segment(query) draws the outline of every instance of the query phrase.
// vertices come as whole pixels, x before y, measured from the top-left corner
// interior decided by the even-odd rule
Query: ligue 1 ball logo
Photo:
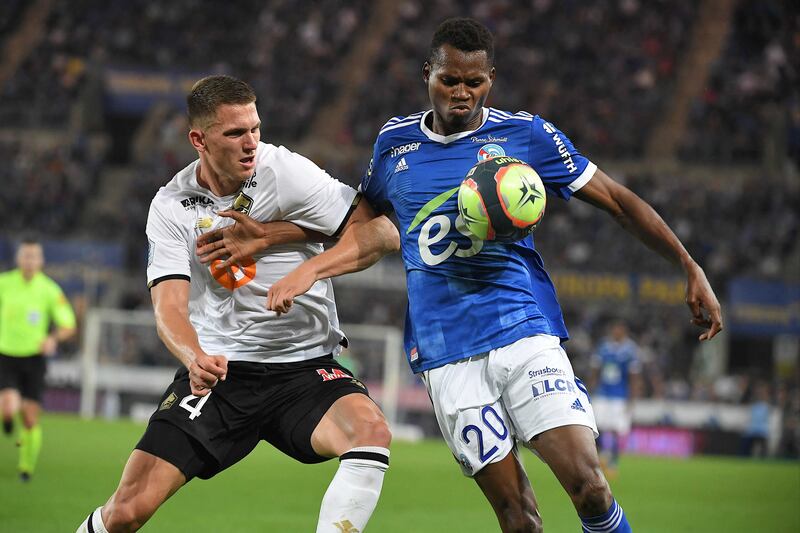
[[[480,162],[491,158],[498,157],[506,155],[502,147],[496,144],[486,144],[479,149],[477,156],[477,160]]]

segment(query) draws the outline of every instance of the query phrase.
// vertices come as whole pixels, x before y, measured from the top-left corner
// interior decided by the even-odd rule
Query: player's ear
[[[429,81],[430,76],[431,72],[431,67],[430,62],[426,61],[423,66],[422,73],[424,82],[427,84]]]
[[[496,72],[496,71],[495,67],[491,67],[489,77],[491,84],[495,80]]]
[[[205,136],[203,131],[199,129],[192,128],[189,132],[188,136],[189,140],[192,145],[198,152],[202,152],[206,150]]]

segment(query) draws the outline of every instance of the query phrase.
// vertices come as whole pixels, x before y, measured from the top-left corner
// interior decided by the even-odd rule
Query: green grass
[[[744,532],[795,533],[800,531],[800,463],[777,462],[719,458],[683,460],[625,457],[613,489],[637,532]],[[142,432],[144,426],[128,422],[81,421],[73,417],[49,415],[44,420],[44,446],[37,473],[30,483],[22,485],[16,477],[16,450],[11,439],[0,438],[0,532],[72,532],[88,513],[104,502],[116,486],[124,463]],[[166,503],[144,529],[171,533],[314,531],[319,502],[336,467],[335,461],[313,466],[297,464],[263,443],[248,458],[209,481],[194,480]],[[394,443],[391,466],[386,478],[382,498],[369,526],[372,533],[481,532],[499,531],[493,514],[474,483],[463,476],[441,441],[428,441],[416,444]],[[546,532],[577,532],[581,530],[569,501],[549,471],[539,460],[525,451],[525,462],[542,510]]]

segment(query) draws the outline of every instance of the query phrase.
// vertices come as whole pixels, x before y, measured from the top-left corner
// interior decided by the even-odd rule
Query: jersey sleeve
[[[531,141],[529,157],[529,163],[537,172],[549,192],[567,200],[590,180],[597,169],[596,165],[583,156],[573,145],[569,138],[553,125],[537,115],[531,122]]]
[[[160,282],[170,279],[183,279],[190,281],[191,277],[190,248],[186,235],[180,228],[177,220],[171,215],[166,207],[156,198],[151,205],[147,220],[146,233],[148,240],[147,287],[151,288]]]
[[[281,147],[276,155],[274,167],[277,182],[276,186],[279,210],[283,220],[293,222],[299,226],[331,236],[338,235],[358,203],[357,192],[351,187],[333,178],[309,159]]]
[[[642,373],[642,364],[641,360],[639,356],[639,347],[633,342],[631,342],[630,351],[630,357],[628,367],[629,372],[634,373]]]
[[[372,157],[360,183],[359,190],[378,214],[391,214],[394,208],[388,199],[386,188],[386,175],[384,171],[382,158],[378,140],[376,140]]]
[[[59,328],[75,328],[76,324],[76,318],[71,305],[60,287],[53,281],[51,292],[51,306],[50,313],[53,321]]]

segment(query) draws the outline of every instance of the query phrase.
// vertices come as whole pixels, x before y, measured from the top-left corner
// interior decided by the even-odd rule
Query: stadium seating
[[[717,59],[708,88],[694,103],[689,126],[682,151],[685,158],[695,160],[714,159],[721,162],[753,160],[763,158],[777,158],[788,141],[795,162],[800,161],[800,94],[797,87],[800,82],[800,43],[797,37],[800,30],[796,5],[776,0],[765,1],[747,0],[739,3],[724,53]]]

